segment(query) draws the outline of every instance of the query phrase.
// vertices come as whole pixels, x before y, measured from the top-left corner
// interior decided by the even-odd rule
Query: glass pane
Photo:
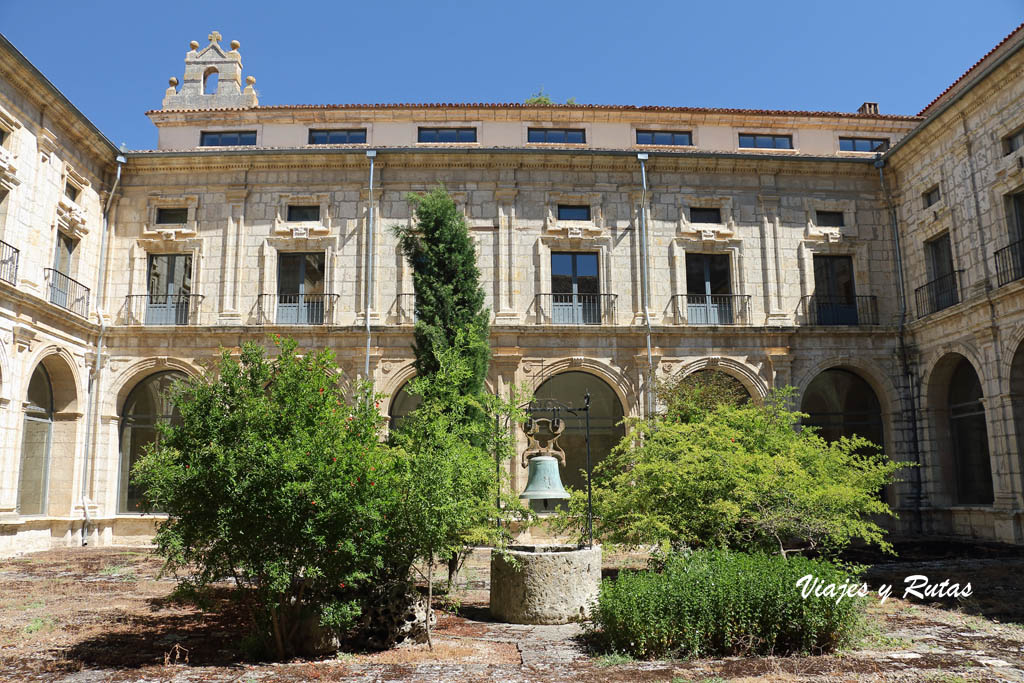
[[[301,275],[300,268],[301,270],[303,259],[303,255],[294,253],[283,253],[279,255],[278,290],[278,295],[296,295],[300,291]]]
[[[686,264],[687,292],[689,302],[693,303],[696,296],[704,295],[708,293],[708,285],[706,281],[705,262],[705,255],[688,253],[685,260]]]
[[[75,242],[65,234],[58,232],[54,266],[54,269],[66,275],[70,275],[71,269],[72,256],[75,246]]]
[[[303,291],[305,295],[322,295],[324,292],[324,253],[312,253],[305,255],[305,265]]]
[[[26,417],[24,421],[23,437],[19,479],[17,507],[21,515],[44,514],[45,506],[48,460],[50,447],[52,423],[48,420],[40,420]]]
[[[584,137],[584,131],[580,130],[571,130],[566,132],[566,142],[573,144],[581,144],[585,142]]]
[[[760,135],[756,137],[756,146],[759,148],[774,148],[774,140],[773,136]]]
[[[688,133],[677,133],[675,136],[675,144],[678,145],[688,146],[692,145],[692,141],[691,134],[687,132]]]
[[[169,293],[171,263],[172,255],[151,255],[149,261],[148,293],[152,296],[162,296]]]
[[[349,132],[348,139],[348,143],[356,143],[361,144],[366,142],[366,129],[360,130],[354,130]]]
[[[327,144],[329,141],[329,137],[327,131],[310,131],[309,136],[309,144]]]
[[[437,142],[437,129],[430,129],[423,128],[419,129],[418,142]]]
[[[673,144],[673,137],[672,133],[666,132],[656,132],[654,135],[655,144],[662,145],[669,145]]]
[[[641,131],[637,131],[636,135],[637,139],[637,144],[653,144],[653,133]]]
[[[53,409],[51,384],[44,367],[40,364],[36,368],[31,377],[27,393],[28,405],[25,410],[32,413],[39,417],[51,417]]]
[[[457,136],[459,142],[476,142],[476,129],[459,129]]]
[[[446,143],[455,142],[457,141],[457,135],[456,130],[452,129],[440,129],[437,133],[438,142]]]
[[[192,255],[176,255],[173,274],[174,294],[187,296],[191,294],[191,285]]]
[[[585,205],[558,205],[558,220],[570,220],[583,221],[590,220],[591,216],[590,207]]]
[[[755,141],[754,136],[750,135],[742,135],[742,133],[739,137],[739,146],[742,147],[751,148],[755,146]]]
[[[245,132],[239,134],[239,145],[256,145],[256,132]]]
[[[792,149],[792,142],[790,136],[775,136],[775,147],[782,149]]]
[[[854,151],[854,143],[853,139],[849,138],[840,138],[839,143],[839,147],[840,151]]]
[[[690,212],[690,219],[692,223],[721,223],[721,212],[719,208],[705,208],[691,207]]]
[[[292,222],[317,221],[320,219],[320,206],[316,205],[289,205],[287,212],[287,220]]]
[[[711,294],[717,294],[722,295],[731,293],[730,272],[730,267],[729,256],[725,254],[708,255],[709,265],[709,289]]]
[[[156,220],[157,224],[185,224],[188,220],[188,209],[183,206],[178,208],[158,208]]]
[[[528,129],[528,142],[533,143],[540,143],[545,141],[544,131],[541,129]]]
[[[239,144],[239,137],[237,133],[222,133],[220,136],[220,144],[226,146],[234,146]]]

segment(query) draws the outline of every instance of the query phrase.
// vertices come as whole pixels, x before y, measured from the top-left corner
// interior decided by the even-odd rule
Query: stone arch
[[[135,386],[148,376],[166,370],[176,370],[190,377],[200,376],[202,369],[187,361],[179,359],[162,357],[144,359],[136,362],[123,369],[115,376],[110,385],[111,391],[107,392],[101,406],[100,415],[121,416],[121,411],[128,396]]]
[[[15,400],[15,396],[11,393],[12,387],[12,375],[9,358],[7,350],[7,344],[5,340],[0,340],[0,405],[6,400],[11,401]]]
[[[62,414],[68,417],[79,416],[86,403],[83,383],[80,377],[78,365],[70,352],[61,347],[50,345],[39,350],[25,366],[33,370],[41,363],[44,365],[53,385],[55,414]],[[24,383],[15,396],[22,397],[27,391],[32,372],[23,377]]]
[[[710,356],[697,359],[684,364],[682,368],[674,376],[681,379],[702,370],[718,370],[733,377],[741,382],[751,397],[757,399],[763,399],[768,395],[769,387],[755,370],[744,363],[731,358]]]
[[[390,417],[393,404],[397,395],[416,375],[416,370],[414,365],[411,361],[399,369],[391,372],[384,386],[381,391],[387,396],[386,411],[384,413]]]
[[[816,363],[808,367],[800,374],[799,380],[793,383],[801,397],[814,379],[823,372],[832,369],[843,369],[854,373],[866,382],[873,390],[880,403],[883,416],[891,417],[899,411],[900,404],[897,390],[889,375],[873,363],[858,359],[840,358],[829,358]]]
[[[966,504],[991,505],[994,497],[985,394],[985,380],[978,368],[982,367],[960,352],[951,351],[942,355],[931,367],[927,375],[927,385],[923,389],[927,414],[930,421],[931,452],[936,460],[931,464],[939,489],[936,493],[937,498],[949,504]]]
[[[1005,338],[1004,343],[1002,356],[1002,366],[1000,369],[1000,379],[1003,385],[999,389],[1000,393],[1014,393],[1013,373],[1015,373],[1016,355],[1024,349],[1024,325],[1019,325],[1014,329],[1013,334]]]
[[[626,392],[634,393],[633,384],[623,373],[608,365],[596,360],[584,358],[585,359],[562,359],[546,364],[537,368],[537,372],[532,373],[528,381],[528,385],[531,392],[535,392],[542,384],[556,375],[569,371],[580,371],[593,375],[609,385],[618,398],[623,410],[624,415],[628,416],[636,413],[639,409],[639,395],[632,400]],[[524,367],[525,371],[529,372],[529,367]]]
[[[219,70],[214,66],[210,66],[204,70],[201,85],[201,94],[217,94],[219,82]]]
[[[1008,370],[1003,374],[1007,379],[1007,388],[1006,393],[1009,398],[1011,417],[1008,438],[1008,453],[1019,453],[1024,446],[1024,338],[1017,345],[1013,354],[1008,360]]]

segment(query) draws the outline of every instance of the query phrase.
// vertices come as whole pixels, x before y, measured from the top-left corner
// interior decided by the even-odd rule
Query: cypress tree
[[[462,388],[464,394],[471,395],[482,391],[489,366],[489,309],[485,308],[475,250],[464,217],[442,185],[427,193],[408,195],[415,208],[416,225],[412,228],[394,227],[404,255],[412,269],[417,319],[414,330],[415,366],[419,377],[430,377],[439,371],[439,355],[445,350],[454,346],[459,331],[468,336],[469,343],[463,345],[471,371]]]

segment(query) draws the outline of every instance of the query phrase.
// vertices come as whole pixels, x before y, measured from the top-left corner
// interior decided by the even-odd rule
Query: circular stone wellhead
[[[511,545],[506,553],[515,564],[497,551],[491,553],[490,612],[496,620],[508,623],[529,624],[562,624],[589,619],[591,607],[597,600],[600,586],[602,553],[600,546],[585,548],[567,545]]]

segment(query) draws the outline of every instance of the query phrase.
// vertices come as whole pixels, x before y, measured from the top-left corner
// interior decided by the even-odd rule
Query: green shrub
[[[849,573],[828,562],[803,558],[738,553],[709,549],[688,554],[669,554],[661,569],[623,573],[602,583],[599,599],[594,611],[590,637],[597,650],[646,658],[669,656],[692,657],[738,655],[776,655],[826,652],[848,642],[855,636],[860,622],[864,599],[807,596],[804,600],[796,581],[809,573],[826,583],[840,584],[853,579]]]

